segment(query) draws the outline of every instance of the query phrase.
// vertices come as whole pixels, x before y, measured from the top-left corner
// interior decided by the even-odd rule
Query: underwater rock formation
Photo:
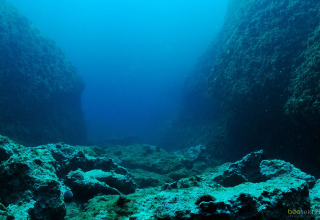
[[[313,168],[313,173],[317,172],[320,164],[318,157],[320,141],[319,135],[320,131],[320,98],[319,37],[320,5],[319,1],[298,0],[288,1],[277,0],[271,1],[231,0],[228,9],[223,27],[204,56],[189,75],[184,90],[181,114],[162,139],[164,144],[169,143],[175,143],[181,140],[185,147],[201,144],[205,144],[212,158],[218,158],[226,160],[238,159],[238,156],[261,148],[272,157],[286,160],[305,169]],[[200,99],[207,104],[196,105]],[[209,92],[212,99],[207,98]],[[207,105],[216,107],[203,107]],[[185,117],[187,111],[189,117]],[[218,119],[213,118],[218,115]]]
[[[31,23],[12,6],[3,0],[0,0],[0,109],[0,133],[27,145],[36,145],[62,141],[73,144],[85,142],[86,136],[86,129],[83,112],[81,106],[81,95],[84,88],[84,83],[81,77],[77,74],[76,70],[66,58],[63,53],[54,42],[50,40],[33,27]]]
[[[62,143],[45,145],[31,148],[20,145],[3,136],[0,136],[0,149],[1,155],[0,176],[0,208],[3,206],[0,212],[0,218],[5,216],[12,219],[19,216],[22,219],[64,219],[66,212],[65,201],[74,199],[80,201],[86,201],[101,193],[105,195],[117,195],[134,193],[136,189],[136,185],[130,173],[124,168],[116,164],[111,158],[90,156],[77,147],[70,146]],[[92,147],[92,153],[97,147]]]
[[[228,112],[232,115],[228,120],[228,131],[230,139],[234,139],[239,147],[233,149],[251,150],[257,146],[263,146],[264,150],[271,155],[285,157],[293,161],[301,160],[300,164],[304,164],[302,158],[307,158],[308,162],[317,163],[317,158],[312,158],[319,143],[317,136],[320,130],[318,122],[320,118],[319,99],[320,84],[319,83],[320,71],[317,60],[318,56],[315,52],[319,46],[318,40],[317,42],[320,17],[319,11],[320,3],[315,1],[239,1],[230,1],[230,6],[226,18],[224,26],[221,32],[222,45],[212,67],[211,73],[207,80],[209,91],[214,97],[224,102],[229,106]]]
[[[269,161],[263,159],[262,151],[251,153],[235,163],[222,165],[218,172],[201,175],[194,177],[183,179],[171,184],[166,184],[161,191],[157,191],[149,195],[145,198],[138,199],[140,213],[132,215],[130,219],[156,218],[157,219],[290,219],[293,217],[300,219],[313,219],[314,215],[310,214],[300,215],[289,215],[290,211],[297,210],[302,210],[307,211],[311,209],[311,204],[309,200],[309,193],[307,181],[301,179],[297,179],[292,175],[280,175],[272,180],[266,181],[240,183],[232,187],[223,187],[214,181],[215,177],[221,175],[236,165],[238,165],[249,174],[261,171],[258,164]],[[279,166],[276,173],[281,174],[281,169]]]
[[[27,148],[17,144],[4,137],[0,136],[1,145],[0,146],[1,152],[7,151],[7,159],[2,160],[0,167],[0,194],[1,202],[6,208],[9,216],[19,217],[21,219],[63,219],[66,214],[66,210],[61,190],[61,186],[55,171],[54,165],[55,161],[50,152],[45,149],[41,149]]]
[[[254,111],[261,115],[280,113],[305,121],[312,121],[318,119],[320,110],[318,105],[320,85],[317,83],[319,79],[318,56],[315,52],[319,46],[318,35],[320,16],[319,11],[320,5],[319,1],[243,1],[232,0],[230,5],[222,31],[222,45],[212,67],[211,74],[208,79],[209,90],[212,95],[226,102],[234,108],[240,110]]]
[[[305,173],[293,166],[291,163],[280,160],[265,160],[260,163],[260,172],[262,176],[262,179],[267,180],[273,179],[283,175],[288,175],[293,177],[297,179],[301,179],[306,181],[308,184],[309,188],[311,188],[315,185],[316,181],[315,177]]]
[[[65,183],[70,187],[75,194],[77,199],[81,199],[85,201],[92,198],[100,193],[100,194],[119,195],[121,194],[118,190],[112,187],[111,187],[107,184],[89,176],[80,169],[79,169],[75,171],[72,171],[67,175]]]
[[[261,182],[262,179],[259,166],[264,158],[263,152],[261,149],[260,151],[251,153],[246,156],[242,159],[241,160],[231,164],[228,167],[223,173],[223,174],[216,177],[213,180],[226,187],[230,187],[238,185],[245,182]]]
[[[199,219],[290,219],[294,218],[301,219],[315,219],[315,215],[312,210],[316,211],[316,206],[318,199],[318,191],[319,185],[315,185],[314,190],[310,191],[315,200],[310,200],[308,183],[308,179],[299,178],[304,175],[309,176],[293,166],[292,174],[288,169],[283,169],[276,166],[270,169],[275,174],[274,178],[267,180],[258,180],[253,178],[255,183],[249,181],[237,184],[231,187],[224,187],[215,181],[216,177],[223,175],[232,171],[241,173],[248,176],[251,180],[250,175],[262,172],[266,173],[264,166],[258,164],[269,164],[270,160],[263,160],[264,156],[261,150],[250,154],[235,163],[228,163],[203,174],[181,179],[179,181],[168,183],[161,187],[141,189],[132,194],[127,195],[124,199],[118,196],[97,196],[93,199],[89,200],[85,207],[85,212],[80,210],[78,215],[85,219],[89,219],[98,215],[106,219],[124,218],[133,219],[191,219],[195,220]],[[119,200],[124,201],[119,205]],[[72,219],[78,219],[75,215]],[[300,214],[295,213],[298,209]],[[124,156],[127,152],[123,152]]]
[[[172,155],[165,151],[155,146],[145,145],[137,145],[125,146],[117,146],[105,148],[108,155],[120,164],[120,165],[130,169],[142,169],[151,172],[162,174],[166,174],[182,169],[193,169],[193,164],[190,159],[180,155]]]
[[[142,188],[155,187],[163,185],[167,183],[173,182],[174,180],[169,177],[165,175],[152,172],[143,170],[144,169],[133,169],[135,170],[130,170],[130,172],[132,175],[136,183],[138,188]]]
[[[320,184],[314,177],[303,172],[291,164],[281,160],[265,160],[262,151],[253,152],[247,155],[237,162],[224,164],[218,167],[208,167],[204,170],[198,170],[196,175],[192,166],[182,168],[191,175],[186,178],[180,178],[176,181],[164,176],[179,171],[181,167],[172,165],[171,172],[165,174],[159,173],[152,176],[150,171],[145,172],[159,182],[153,181],[149,177],[150,184],[140,183],[141,188],[137,188],[135,182],[136,175],[131,175],[131,172],[143,174],[144,169],[134,169],[128,170],[114,162],[109,156],[114,157],[115,147],[107,149],[98,149],[94,147],[72,146],[61,143],[44,145],[31,148],[20,145],[0,135],[0,150],[2,157],[0,168],[0,219],[7,219],[101,219],[188,219],[192,220],[211,219],[315,219],[316,215],[309,211],[316,211],[319,207],[319,192]],[[160,151],[161,159],[179,164],[184,156],[165,153],[163,149],[146,145],[126,146],[126,149],[135,148],[140,149],[147,162],[155,159],[153,154]],[[228,178],[234,174],[241,176],[247,181],[235,182],[226,186],[220,180],[221,176]],[[140,154],[133,155],[129,150],[118,153],[116,160],[120,161],[124,158],[132,157],[139,164]],[[207,161],[204,156],[198,160]],[[191,150],[200,149],[199,145]],[[304,213],[297,214],[297,210]],[[141,177],[137,176],[140,182]]]

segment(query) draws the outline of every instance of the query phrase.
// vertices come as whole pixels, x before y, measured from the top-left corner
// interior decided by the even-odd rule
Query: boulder
[[[277,178],[280,176],[287,175],[294,177],[298,179],[304,180],[308,183],[309,187],[310,188],[311,188],[315,185],[316,181],[315,177],[308,174],[293,166],[291,163],[280,160],[263,160],[260,165],[260,171],[263,179],[266,180]]]
[[[124,168],[115,163],[111,158],[103,157],[96,157],[90,156],[86,154],[82,151],[78,150],[72,154],[67,160],[65,164],[66,170],[75,170],[79,168],[80,168],[84,171],[87,171],[95,169],[100,169],[104,171],[109,171],[114,170],[114,172],[125,175],[129,172]]]
[[[247,155],[240,160],[236,162],[229,165],[227,169],[223,172],[223,174],[218,176],[214,178],[214,182],[215,181],[222,185],[227,187],[239,185],[241,183],[248,182],[260,182],[261,180],[260,168],[259,166],[261,162],[264,158],[263,152],[261,149],[260,151],[254,152]]]
[[[66,177],[65,184],[69,187],[70,187],[73,193],[74,198],[78,199],[82,201],[86,201],[90,199],[99,194],[112,195],[120,195],[121,193],[115,188],[111,187],[107,184],[96,179],[88,175],[80,169],[79,169],[75,171],[71,171]]]
[[[57,171],[57,175],[62,178],[70,172],[79,169],[79,168],[85,172],[91,170],[96,169],[100,169],[107,172],[112,170],[117,173],[125,175],[129,172],[124,168],[120,166],[116,163],[111,158],[107,157],[91,156],[84,152],[85,149],[89,152],[96,151],[100,153],[91,153],[97,155],[101,155],[101,150],[96,147],[86,147],[88,148],[77,146],[78,147],[68,145],[64,143],[59,143],[57,144],[52,144],[42,145],[36,148],[39,149],[48,149],[56,161],[55,165]]]
[[[49,150],[42,149],[26,148],[16,144],[9,140],[6,144],[0,146],[0,152],[10,152],[6,155],[10,156],[7,160],[3,160],[0,166],[0,179],[5,181],[0,181],[0,197],[2,204],[6,206],[9,214],[24,219],[64,219],[66,212],[64,201],[59,180],[56,175],[54,165],[55,162]]]
[[[129,173],[126,175],[118,174],[113,171],[109,172],[105,172],[101,170],[92,170],[85,173],[88,177],[95,179],[101,182],[105,183],[111,187],[115,188],[119,191],[124,194],[127,194],[134,193],[137,187],[135,182],[132,177]]]

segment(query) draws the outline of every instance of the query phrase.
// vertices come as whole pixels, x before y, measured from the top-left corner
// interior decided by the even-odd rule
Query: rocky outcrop
[[[311,201],[312,209],[314,212],[318,212],[316,214],[316,218],[314,219],[319,220],[320,218],[319,216],[320,212],[319,214],[320,200],[320,180],[318,180],[315,185],[310,191],[310,197]]]
[[[100,193],[101,194],[116,195],[120,195],[121,193],[116,189],[103,182],[100,181],[95,178],[92,178],[85,173],[80,169],[79,169],[75,171],[71,171],[66,177],[66,181],[65,182],[72,190],[76,198],[83,201],[87,201],[87,200],[92,198]]]
[[[107,156],[111,152],[115,152],[119,156],[116,160],[135,156],[128,150],[119,152],[114,149],[103,149],[99,150],[95,147],[70,146],[62,143],[45,145],[33,148],[28,148],[18,144],[0,135],[0,150],[3,159],[0,165],[0,198],[0,219],[7,219],[110,219],[211,219],[315,219],[316,213],[310,212],[319,208],[319,181],[316,182],[314,177],[303,172],[289,163],[279,160],[264,160],[263,151],[252,152],[236,162],[224,164],[218,167],[208,167],[203,171],[198,170],[198,174],[184,178],[178,177],[176,182],[162,174],[157,174],[141,170],[133,170],[134,175],[130,174],[127,169],[120,166]],[[159,153],[160,159],[171,159],[171,163],[175,157],[181,160],[183,156],[170,155],[159,148],[147,145],[133,146],[132,152],[136,150],[141,153],[151,161],[155,158],[153,154]],[[197,146],[187,150],[185,156],[194,161],[207,161],[206,157],[201,157],[204,147]],[[182,170],[190,174],[194,168],[171,166],[171,172],[165,174],[169,176]],[[136,177],[141,187],[150,187],[143,189],[137,189],[135,182]],[[233,175],[240,177],[245,181],[234,181]],[[222,177],[231,184],[218,180]],[[198,152],[196,157],[187,153]],[[158,187],[160,183],[165,183],[162,187]],[[136,155],[136,160],[142,156]],[[142,175],[147,177],[142,180]]]
[[[36,145],[62,141],[73,144],[78,143],[83,143],[86,138],[86,129],[83,112],[81,106],[81,95],[84,88],[84,83],[81,77],[77,74],[76,70],[66,58],[63,53],[54,42],[50,40],[33,27],[30,22],[5,0],[0,0],[0,109],[0,133],[27,145]]]
[[[223,165],[218,172],[180,180],[173,183],[164,185],[161,192],[155,195],[150,195],[137,202],[145,208],[141,212],[130,217],[130,219],[141,219],[153,216],[158,219],[290,219],[294,217],[300,219],[314,219],[314,214],[310,213],[311,205],[309,195],[308,178],[301,178],[303,172],[293,166],[293,173],[288,172],[284,175],[281,167],[275,167],[274,171],[275,175],[273,179],[265,181],[261,179],[253,178],[251,174],[265,173],[264,164],[268,164],[269,160],[263,160],[263,155],[262,151],[250,153],[239,161]],[[231,186],[224,187],[214,184],[215,178],[222,175],[226,175],[230,172],[240,174],[248,180],[246,182],[235,184]],[[306,212],[301,215],[297,215],[296,210]],[[317,192],[315,188],[314,198],[317,198]],[[253,181],[258,183],[250,182]],[[300,175],[295,174],[300,173]]]
[[[318,1],[231,1],[222,32],[222,45],[213,65],[210,75],[207,80],[210,93],[216,98],[228,104],[231,117],[228,121],[229,125],[228,132],[238,145],[246,145],[237,148],[243,149],[258,146],[264,146],[269,155],[280,156],[297,160],[304,158],[302,154],[314,149],[319,143],[316,135],[320,130],[317,122],[320,117],[320,112],[318,108],[320,86],[319,85],[319,68],[316,60],[318,56],[314,52],[318,46],[318,33],[320,16],[318,12],[320,5]],[[301,145],[309,145],[308,149],[300,150]],[[313,143],[311,147],[309,143]]]
[[[54,144],[42,145],[33,149],[46,149],[50,151],[55,161],[56,174],[62,179],[66,178],[65,183],[70,189],[73,195],[76,199],[87,200],[92,198],[99,193],[106,194],[111,194],[113,195],[122,193],[127,194],[135,192],[137,187],[130,173],[124,168],[115,163],[111,158],[103,157],[99,151],[101,157],[90,156],[80,149],[63,143]],[[97,151],[95,146],[93,149]],[[96,154],[93,150],[92,154]]]
[[[112,158],[120,165],[130,169],[142,169],[147,171],[156,173],[161,174],[169,174],[170,172],[174,172],[181,169],[193,169],[193,163],[191,159],[183,156],[184,155],[172,155],[160,148],[155,146],[146,145],[142,145],[136,144],[137,145],[111,147],[105,148],[106,153]]]
[[[207,150],[206,146],[202,145],[196,145],[198,146],[193,146],[174,152],[175,155],[181,155],[188,159],[192,161],[192,163],[196,163],[197,161],[201,161],[208,162],[209,158],[208,157]]]
[[[259,166],[264,158],[263,152],[261,149],[260,151],[251,153],[246,156],[242,159],[241,160],[231,164],[228,167],[223,173],[223,174],[214,178],[213,180],[217,182],[226,187],[235,186],[245,182],[260,182],[262,179]]]
[[[88,201],[99,194],[104,195],[117,195],[134,193],[137,187],[130,173],[124,168],[118,165],[111,158],[90,156],[80,149],[87,149],[87,152],[95,153],[96,147],[89,149],[89,147],[76,147],[64,144],[50,144],[31,148],[20,145],[12,141],[6,137],[0,136],[0,151],[1,155],[0,174],[0,213],[0,219],[63,219],[66,215],[66,202],[69,203],[74,200],[79,203]]]
[[[158,174],[153,172],[146,171],[141,169],[136,169],[134,170],[130,170],[130,172],[132,175],[137,185],[137,187],[141,189],[142,188],[155,187],[164,185],[164,184],[173,182],[173,180],[172,179],[165,175]]]
[[[263,160],[263,151],[257,151],[246,156],[234,163],[227,163],[207,173],[187,178],[174,182],[166,184],[162,187],[142,189],[123,198],[116,196],[98,196],[88,202],[85,206],[85,211],[80,215],[84,218],[90,219],[96,216],[103,216],[108,219],[119,217],[131,219],[192,219],[196,220],[205,219],[286,219],[288,220],[293,218],[302,219],[315,219],[317,213],[315,213],[319,198],[318,192],[319,184],[316,184],[309,194],[309,186],[308,182],[310,178],[301,178],[309,176],[292,165],[292,173],[287,168],[285,173],[281,166],[270,166],[273,176],[268,181],[262,178],[258,179],[251,176],[258,173],[262,174],[266,172],[265,165],[273,161]],[[232,172],[246,177],[247,182],[236,184],[232,186],[225,187],[219,184],[214,181],[215,177]],[[310,201],[311,197],[315,200]]]
[[[103,156],[103,154],[99,153],[100,156],[94,156],[90,155],[84,151],[81,147],[76,147],[61,143],[57,144],[51,144],[39,146],[33,149],[46,149],[50,151],[56,161],[55,164],[58,176],[62,176],[65,175],[71,171],[74,171],[80,168],[82,170],[86,172],[92,170],[97,169],[108,172],[112,170],[117,173],[125,175],[128,174],[128,170],[120,166],[116,163],[109,157]],[[92,147],[93,151],[97,149],[96,147]],[[90,154],[95,154],[94,151]]]
[[[125,175],[119,174],[112,170],[110,171],[112,172],[105,172],[101,170],[93,170],[86,172],[86,175],[92,179],[95,179],[99,181],[107,184],[111,187],[115,188],[121,192],[121,193],[126,194],[134,193],[137,187],[132,177],[128,172],[127,175]]]
[[[319,161],[316,155],[320,144],[318,136],[320,129],[319,122],[320,117],[319,104],[319,96],[320,86],[319,81],[320,71],[317,60],[319,56],[315,52],[319,46],[318,40],[319,35],[320,5],[319,1],[242,1],[232,0],[230,4],[222,31],[220,36],[222,45],[212,67],[210,75],[207,79],[207,83],[209,91],[213,97],[226,103],[228,107],[227,129],[228,139],[234,141],[227,147],[236,155],[242,152],[251,151],[258,146],[263,146],[265,152],[272,157],[288,160],[306,169],[319,166]],[[228,157],[227,152],[222,155]]]
[[[26,148],[0,136],[2,143],[0,146],[1,151],[7,151],[10,157],[5,160],[2,160],[0,167],[0,179],[2,180],[0,183],[0,197],[2,204],[6,207],[6,211],[11,215],[23,219],[63,219],[66,214],[66,210],[63,197],[61,191],[61,186],[58,178],[55,173],[54,164],[55,162],[49,150],[41,149]]]
[[[270,157],[283,159],[301,167],[305,170],[312,169],[315,173],[319,166],[318,153],[320,142],[319,135],[320,127],[318,122],[320,118],[320,74],[318,50],[320,46],[319,41],[320,2],[314,0],[290,1],[266,1],[231,0],[228,9],[223,27],[204,56],[189,75],[183,94],[182,109],[176,123],[171,123],[170,127],[161,140],[170,145],[169,141],[173,143],[181,141],[185,147],[201,144],[205,144],[212,159],[217,158],[224,160],[235,160],[240,155],[262,148]],[[207,98],[206,91],[211,95],[211,100]],[[195,104],[199,100],[207,104]],[[208,108],[204,105],[216,107]],[[212,117],[218,116],[219,120]]]
[[[301,179],[306,181],[308,184],[309,188],[311,188],[315,185],[316,181],[315,177],[305,173],[293,166],[291,163],[280,160],[265,160],[260,163],[260,172],[263,180],[268,180],[276,178],[280,176],[284,176],[288,175],[293,177],[297,179]]]
[[[230,5],[223,29],[222,39],[222,46],[215,60],[208,82],[210,92],[214,96],[241,110],[255,111],[259,114],[267,112],[272,115],[273,111],[299,118],[304,121],[319,119],[318,99],[320,86],[316,83],[319,79],[318,56],[315,52],[319,46],[318,35],[320,15],[319,11],[320,5],[318,1],[263,1],[257,2],[244,0],[240,1],[232,0]]]

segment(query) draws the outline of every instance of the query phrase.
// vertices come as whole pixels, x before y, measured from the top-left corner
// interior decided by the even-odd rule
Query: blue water
[[[173,117],[179,109],[179,104],[181,88],[187,75],[192,69],[199,56],[203,54],[222,24],[228,0],[100,0],[68,0],[10,0],[33,24],[40,31],[56,42],[77,69],[79,74],[85,79],[86,86],[83,96],[83,106],[90,133],[100,130],[130,133],[141,137],[150,138],[160,125]]]

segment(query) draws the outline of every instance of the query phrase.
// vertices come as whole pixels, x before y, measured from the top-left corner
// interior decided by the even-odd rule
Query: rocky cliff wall
[[[319,123],[320,115],[320,33],[320,2],[313,0],[264,0],[260,1],[250,0],[230,0],[224,26],[209,50],[215,52],[205,54],[208,66],[204,68],[205,73],[193,72],[189,77],[193,83],[188,82],[184,98],[190,102],[194,99],[192,92],[208,90],[214,100],[224,104],[225,108],[221,119],[224,123],[224,143],[215,144],[216,136],[213,132],[207,141],[214,156],[228,160],[244,153],[259,148],[263,148],[269,157],[278,157],[291,161],[299,166],[310,166],[319,167],[318,155],[320,143],[320,127]],[[214,111],[213,111],[207,115],[209,121]],[[201,89],[199,89],[194,85],[200,85]],[[197,114],[192,115],[196,118]]]
[[[319,49],[319,39],[320,3],[316,1],[283,1],[277,0],[271,1],[231,0],[222,34],[222,46],[215,60],[210,75],[207,79],[208,88],[213,97],[227,103],[231,117],[228,120],[228,134],[234,142],[233,152],[245,151],[257,147],[264,147],[269,155],[277,156],[303,164],[306,160],[317,164],[317,157],[320,127],[318,123],[320,114],[319,103],[320,94]]]
[[[215,60],[211,74],[208,80],[209,89],[212,95],[227,102],[234,107],[243,108],[249,108],[255,111],[278,110],[293,117],[298,117],[306,121],[312,121],[319,118],[319,70],[319,24],[320,18],[319,9],[320,5],[318,1],[295,1],[291,0],[279,1],[254,1],[242,0],[240,1],[231,1],[228,14],[222,36],[223,45]]]
[[[41,144],[51,142],[64,141],[70,143],[78,143],[84,141],[86,136],[86,130],[84,116],[81,107],[81,95],[84,88],[84,83],[81,77],[77,74],[76,70],[66,58],[62,51],[58,48],[54,42],[50,40],[33,27],[31,23],[13,7],[3,0],[0,3],[0,133],[8,136],[14,139],[29,145]]]

